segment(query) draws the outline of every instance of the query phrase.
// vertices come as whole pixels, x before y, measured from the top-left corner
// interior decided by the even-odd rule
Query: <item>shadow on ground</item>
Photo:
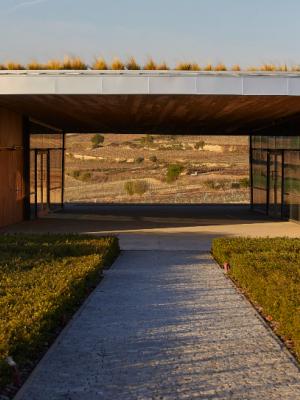
[[[121,248],[128,250],[197,250],[206,251],[210,250],[212,239],[217,237],[232,236],[249,236],[253,237],[260,236],[266,237],[283,236],[300,237],[300,225],[290,222],[271,219],[265,216],[252,212],[247,205],[120,205],[66,205],[63,211],[49,214],[47,217],[14,225],[3,229],[0,232],[19,233],[76,233],[100,235],[115,235],[119,237]]]

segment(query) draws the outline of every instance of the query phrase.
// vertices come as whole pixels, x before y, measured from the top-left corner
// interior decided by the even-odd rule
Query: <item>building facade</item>
[[[190,71],[27,71],[0,71],[0,227],[41,215],[49,210],[64,205],[64,133],[128,133],[214,135],[251,135],[250,153],[251,208],[273,217],[300,221],[300,136],[291,136],[300,128],[300,74],[296,72],[249,72],[227,71],[222,72]]]

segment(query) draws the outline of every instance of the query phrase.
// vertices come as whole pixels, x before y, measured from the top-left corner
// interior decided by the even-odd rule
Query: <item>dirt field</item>
[[[249,194],[248,137],[218,136],[182,136],[118,134],[111,134],[101,135],[100,142],[104,139],[103,143],[96,143],[95,135],[87,134],[69,134],[66,141],[66,165],[65,198],[66,202],[125,203],[249,203]]]

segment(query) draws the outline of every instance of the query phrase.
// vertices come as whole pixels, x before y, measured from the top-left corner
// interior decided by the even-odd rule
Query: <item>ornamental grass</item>
[[[142,67],[134,57],[130,57],[125,63],[118,57],[114,58],[110,66],[107,64],[104,58],[97,58],[91,66],[86,63],[79,57],[73,57],[67,56],[62,60],[54,59],[44,63],[40,63],[34,60],[30,62],[25,66],[16,62],[9,62],[0,64],[0,70],[22,70],[26,69],[31,70],[86,70],[90,69],[102,71],[103,70],[156,70],[161,71],[165,70],[190,71],[195,71],[220,72],[227,71],[238,72],[242,71],[255,72],[292,72],[296,73],[300,72],[300,65],[295,65],[290,67],[286,64],[265,63],[261,65],[242,68],[237,63],[231,67],[227,67],[224,63],[221,62],[215,65],[209,63],[203,66],[196,63],[186,61],[182,62],[178,62],[176,66],[171,68],[164,62],[160,63],[156,63],[154,59],[150,57]]]
[[[125,69],[125,65],[124,64],[119,58],[114,58],[111,64],[111,68],[109,69],[116,70],[123,70]]]
[[[4,65],[4,69],[9,70],[23,70],[26,68],[21,64],[16,62],[10,61],[8,62]]]
[[[204,67],[204,71],[212,71],[213,69],[213,65],[209,63]]]
[[[63,64],[60,60],[52,59],[54,60],[50,60],[46,63],[45,68],[51,70],[62,70],[63,68]]]
[[[6,361],[6,357],[12,357],[22,372],[22,368],[35,363],[57,334],[63,320],[68,320],[92,289],[101,279],[101,272],[104,267],[111,264],[119,252],[118,241],[114,237],[96,238],[87,236],[67,235],[9,235],[0,237],[0,388],[11,382],[12,372]]]
[[[163,63],[158,64],[156,69],[159,70],[170,70],[170,69],[166,62],[161,62]]]
[[[158,67],[154,60],[151,58],[149,58],[143,68],[145,70],[155,70],[159,69],[156,67]]]
[[[86,70],[87,68],[87,64],[86,64],[82,61],[80,57],[65,57],[63,62],[62,65],[63,69],[66,70]]]
[[[107,70],[108,68],[107,64],[104,58],[100,57],[96,59],[93,65],[93,69],[96,70]]]
[[[240,65],[236,64],[231,67],[231,71],[236,71],[237,72],[241,71],[241,69]]]
[[[214,239],[212,249],[212,253],[217,262],[222,265],[227,261],[231,267],[229,274],[239,287],[243,289],[249,298],[261,311],[268,321],[272,321],[272,326],[277,334],[283,339],[300,360],[300,239],[282,238],[227,238],[225,239]]]
[[[44,64],[42,64],[34,60],[32,61],[31,62],[26,65],[28,66],[26,66],[28,70],[42,70],[47,69],[47,66]]]
[[[193,63],[181,62],[177,64],[176,69],[176,70],[187,71],[199,71],[201,70],[200,66],[196,63]]]
[[[126,64],[126,69],[129,70],[140,70],[141,68],[140,66],[136,61],[134,57],[130,57]]]

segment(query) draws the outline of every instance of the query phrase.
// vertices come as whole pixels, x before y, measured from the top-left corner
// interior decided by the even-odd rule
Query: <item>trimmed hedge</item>
[[[230,239],[215,239],[213,242],[212,253],[217,262],[222,265],[225,262],[229,262],[231,266],[230,275],[247,294],[251,300],[262,308],[262,313],[270,319],[274,321],[273,325],[276,331],[284,340],[289,342],[297,356],[300,360],[300,239],[280,238],[234,238]]]
[[[112,264],[119,252],[118,240],[113,237],[97,238],[89,236],[69,235],[6,235],[0,237],[0,388],[5,386],[11,379],[11,372],[6,361],[6,357],[11,356],[21,369],[25,366],[31,364],[45,351],[58,332],[62,322],[68,319],[80,305],[90,291],[101,279],[102,269]]]

